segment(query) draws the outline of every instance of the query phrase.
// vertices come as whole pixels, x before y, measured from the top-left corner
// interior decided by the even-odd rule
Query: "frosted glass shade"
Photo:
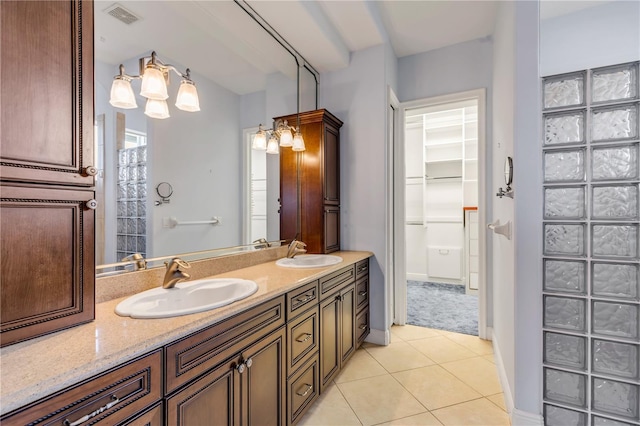
[[[119,108],[128,109],[136,108],[137,106],[134,93],[129,80],[122,78],[116,77],[112,84],[110,95],[110,104],[115,107]]]
[[[268,142],[266,150],[267,155],[268,154],[279,154],[279,147],[278,142],[275,136],[271,136],[271,137]]]
[[[252,149],[257,150],[266,150],[267,146],[266,135],[263,131],[259,131],[255,136],[252,143]]]
[[[166,101],[162,100],[148,99],[146,104],[145,111],[145,115],[146,115],[152,118],[165,119],[169,117],[168,105],[167,105]]]
[[[305,145],[304,140],[302,136],[299,132],[296,132],[296,134],[293,139],[292,150],[295,151],[304,151],[305,149]]]
[[[179,109],[185,111],[191,112],[195,112],[200,111],[199,100],[195,84],[187,80],[183,80],[180,86],[177,96],[175,105]]]
[[[290,129],[286,129],[281,132],[280,137],[280,146],[285,147],[291,147],[293,144],[293,137]]]
[[[159,100],[164,100],[168,98],[167,88],[163,73],[159,69],[151,67],[147,67],[144,72],[142,79],[141,90],[140,94],[148,99]]]

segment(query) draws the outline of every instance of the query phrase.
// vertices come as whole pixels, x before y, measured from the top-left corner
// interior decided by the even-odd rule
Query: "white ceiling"
[[[117,1],[142,19],[129,26],[102,12],[115,1],[95,1],[96,59],[114,65],[114,76],[119,63],[142,56],[152,50],[157,50],[160,58],[169,58],[239,94],[249,93],[264,89],[267,74],[279,71],[295,79],[296,66],[292,57],[232,0],[187,0],[175,1],[157,0]],[[348,67],[351,52],[377,45],[389,40],[397,56],[402,57],[488,36],[493,32],[498,1],[480,0],[430,0],[414,1],[392,0],[248,0],[248,4],[259,14],[312,65],[321,73]],[[545,16],[555,16],[602,3],[602,1],[543,1],[542,10]],[[138,70],[127,69],[128,74],[137,74]]]

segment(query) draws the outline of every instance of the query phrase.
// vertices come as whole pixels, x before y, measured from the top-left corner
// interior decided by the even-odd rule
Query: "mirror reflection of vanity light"
[[[504,189],[500,186],[496,195],[497,197],[501,198],[505,196],[513,199],[514,195],[514,191],[511,187],[513,180],[513,162],[512,157],[507,156],[505,160],[504,171],[506,189],[502,190]]]

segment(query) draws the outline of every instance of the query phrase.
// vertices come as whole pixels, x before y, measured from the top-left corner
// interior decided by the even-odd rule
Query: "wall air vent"
[[[126,24],[129,25],[141,19],[141,18],[130,11],[118,3],[114,3],[103,11],[105,12],[113,17]]]

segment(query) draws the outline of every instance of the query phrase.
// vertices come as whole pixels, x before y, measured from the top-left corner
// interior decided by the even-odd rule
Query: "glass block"
[[[127,234],[136,234],[137,228],[137,224],[136,219],[127,219]]]
[[[137,194],[139,199],[145,199],[147,196],[147,192],[146,183],[138,183],[137,186]]]
[[[118,165],[121,166],[127,166],[128,162],[128,155],[126,151],[127,150],[122,149],[120,150],[118,150]]]
[[[127,186],[119,183],[117,186],[117,199],[120,200],[125,199],[127,196]]]
[[[131,183],[127,184],[127,198],[130,199],[136,199],[137,197],[137,187],[136,183]]]
[[[545,426],[587,426],[587,416],[585,413],[554,406],[545,403],[544,408],[544,422]]]
[[[586,269],[584,262],[568,261],[559,261],[546,259],[544,262],[544,291],[554,291],[586,294],[586,287],[585,283]]]
[[[585,319],[586,309],[585,300],[571,298],[544,295],[544,323],[545,327],[557,328],[578,331],[585,331]]]
[[[633,63],[625,65],[598,69],[592,71],[592,102],[599,102],[614,101],[635,98],[637,94],[638,77],[636,67]]]
[[[584,163],[585,154],[585,150],[575,150],[569,151],[564,150],[560,151],[555,151],[545,152],[544,157],[544,182],[577,182],[584,181],[585,177],[585,161]]]
[[[137,250],[138,252],[142,252],[146,251],[146,237],[142,236],[138,236],[137,239]]]
[[[126,217],[127,215],[127,202],[125,201],[118,201],[117,204],[117,217]]]
[[[630,338],[638,338],[638,311],[639,305],[633,305],[614,302],[597,301],[593,301],[592,313],[593,333]]]
[[[572,74],[548,78],[544,80],[543,94],[544,100],[544,109],[561,107],[565,107],[584,104],[584,73]]]
[[[126,219],[120,218],[118,218],[117,221],[117,232],[118,234],[122,234],[126,233]]]
[[[594,262],[592,268],[592,294],[596,296],[624,298],[637,300],[640,296],[639,265],[629,264],[603,263],[598,263]]]
[[[592,230],[592,250],[593,256],[608,257],[616,257],[637,258],[638,226],[630,224],[620,225],[614,225],[605,224],[601,225],[593,225]]]
[[[146,215],[146,203],[144,200],[140,200],[136,202],[137,204],[137,216],[140,217],[145,217]]]
[[[118,251],[116,254],[116,259],[117,261],[121,261],[127,255],[126,252],[122,251]]]
[[[636,220],[638,217],[638,185],[621,185],[619,186],[593,186],[592,209],[592,219],[619,219]]]
[[[132,165],[128,167],[128,180],[130,181],[134,181],[138,180],[138,170],[137,165]]]
[[[592,416],[592,426],[634,426],[629,423],[623,422],[616,420],[601,417],[597,416]]]
[[[120,251],[126,251],[126,236],[124,235],[118,235],[117,238],[117,250]]]
[[[581,186],[579,187],[559,187],[545,188],[544,197],[545,212],[544,210],[545,219],[580,219],[585,218],[586,214],[585,203],[585,188]]]
[[[118,167],[118,180],[121,181],[127,181],[128,179],[128,167]]]
[[[129,217],[133,217],[137,216],[137,202],[135,201],[128,201],[127,204],[127,216]]]
[[[585,111],[545,115],[544,119],[545,145],[573,144],[578,143],[584,143],[584,135]]]
[[[138,161],[139,163],[143,163],[147,161],[147,147],[145,146],[141,146],[143,147],[138,147],[137,150]]]
[[[136,245],[137,241],[137,237],[131,236],[127,236],[127,250],[125,250],[129,253],[135,253],[137,250]]]
[[[625,145],[623,146],[601,148],[594,148],[592,152],[592,176],[593,180],[617,180],[638,179],[638,145]]]
[[[586,366],[586,338],[577,336],[567,335],[549,332],[544,332],[544,362],[557,365],[584,370]]]
[[[137,226],[137,234],[144,235],[146,234],[146,219],[142,218],[136,220]]]
[[[141,164],[137,166],[137,179],[140,181],[146,181],[147,177],[147,170],[146,165],[142,164]]]
[[[634,379],[638,378],[638,373],[640,360],[638,350],[638,345],[594,339],[593,341],[592,358],[593,356],[592,367],[594,372],[603,374],[619,376],[626,378]]]
[[[638,385],[623,383],[611,380],[594,377],[592,385],[592,407],[597,410],[637,420],[639,413],[639,389]]]
[[[548,255],[575,255],[577,256],[585,254],[585,227],[581,224],[544,224],[544,253]]]
[[[586,401],[586,376],[579,374],[562,371],[546,368],[544,368],[545,373],[544,382],[544,397],[549,400],[555,401],[581,407],[585,407]]]
[[[131,149],[127,149],[128,159],[129,163],[137,163],[138,161],[138,153],[137,148],[129,148]]]
[[[638,134],[638,109],[636,105],[630,104],[630,105],[602,108],[592,110],[591,131],[591,138],[593,142],[632,139],[637,138]]]

